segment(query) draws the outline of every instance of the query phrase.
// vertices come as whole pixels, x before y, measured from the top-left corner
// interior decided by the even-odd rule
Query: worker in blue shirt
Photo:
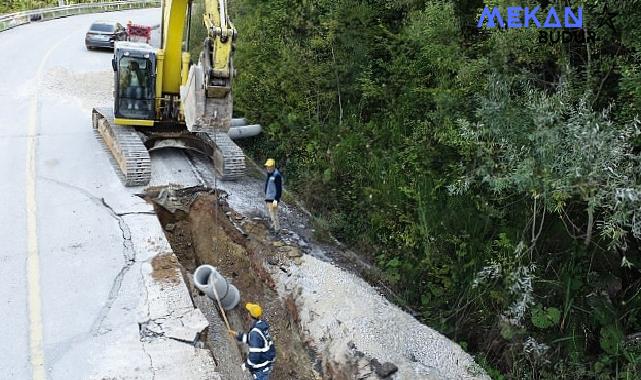
[[[276,166],[276,161],[272,158],[268,158],[265,164],[267,175],[264,188],[266,205],[271,221],[272,227],[276,233],[280,233],[280,227],[278,215],[278,204],[280,200],[282,192],[282,177]]]
[[[276,352],[274,343],[269,332],[269,325],[262,317],[263,311],[259,304],[246,303],[245,307],[252,321],[249,331],[245,333],[229,330],[229,332],[235,339],[248,345],[248,355],[245,361],[241,366],[243,370],[248,370],[252,375],[253,379],[258,380],[268,380],[273,368],[273,364],[276,357]]]

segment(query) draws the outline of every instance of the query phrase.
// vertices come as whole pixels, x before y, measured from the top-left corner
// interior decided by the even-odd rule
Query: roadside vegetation
[[[57,0],[3,0],[0,4],[0,14],[16,12],[51,7],[56,7],[62,4]],[[65,0],[61,3],[68,5],[70,4],[89,3],[95,3],[104,2],[107,0]]]
[[[384,270],[388,280],[409,307],[419,312],[421,319],[463,345],[496,378],[636,378],[641,369],[640,268],[641,209],[638,112],[641,106],[640,1],[608,2],[612,25],[607,24],[602,1],[583,1],[585,28],[598,35],[598,41],[583,43],[539,44],[537,29],[479,30],[476,25],[483,1],[234,0],[233,19],[240,34],[235,59],[239,75],[234,84],[235,113],[263,124],[266,132],[248,148],[257,158],[276,157],[286,177],[286,183],[331,232]],[[514,5],[500,0],[493,5]],[[536,5],[527,0],[521,6]]]

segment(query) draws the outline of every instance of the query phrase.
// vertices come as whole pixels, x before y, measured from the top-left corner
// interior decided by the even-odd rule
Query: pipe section
[[[241,126],[249,124],[245,118],[232,118],[230,126],[233,127]]]
[[[233,126],[229,129],[228,134],[231,139],[238,139],[255,136],[259,135],[262,131],[262,126],[258,124],[254,124],[252,125]]]
[[[230,283],[221,275],[217,272],[216,268],[210,265],[200,265],[195,271],[193,277],[195,286],[213,300],[216,300],[214,289],[214,286],[224,310],[230,310],[237,306],[240,300],[240,295],[238,289]]]

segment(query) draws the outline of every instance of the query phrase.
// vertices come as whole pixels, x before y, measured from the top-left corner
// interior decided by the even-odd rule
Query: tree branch
[[[339,125],[342,125],[343,113],[342,103],[341,98],[341,94],[339,77],[336,62],[333,45],[332,44],[331,49],[331,50],[333,61],[335,72],[337,91],[338,96],[339,112]]]

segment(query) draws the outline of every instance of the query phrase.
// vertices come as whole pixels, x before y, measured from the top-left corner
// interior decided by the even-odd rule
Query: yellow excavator
[[[114,75],[114,108],[94,108],[92,112],[92,123],[113,156],[121,173],[126,186],[148,185],[151,175],[150,151],[167,147],[175,147],[194,150],[206,155],[212,159],[217,173],[223,179],[236,179],[242,177],[245,171],[244,154],[229,136],[232,119],[232,80],[234,76],[233,53],[237,33],[229,18],[226,0],[205,0],[204,24],[208,32],[197,64],[192,64],[190,54],[185,50],[189,43],[192,0],[163,0],[161,4],[162,15],[160,35],[160,48],[155,48],[145,43],[131,42],[116,42],[112,64]],[[238,132],[236,127],[236,137],[258,134],[260,130]]]

